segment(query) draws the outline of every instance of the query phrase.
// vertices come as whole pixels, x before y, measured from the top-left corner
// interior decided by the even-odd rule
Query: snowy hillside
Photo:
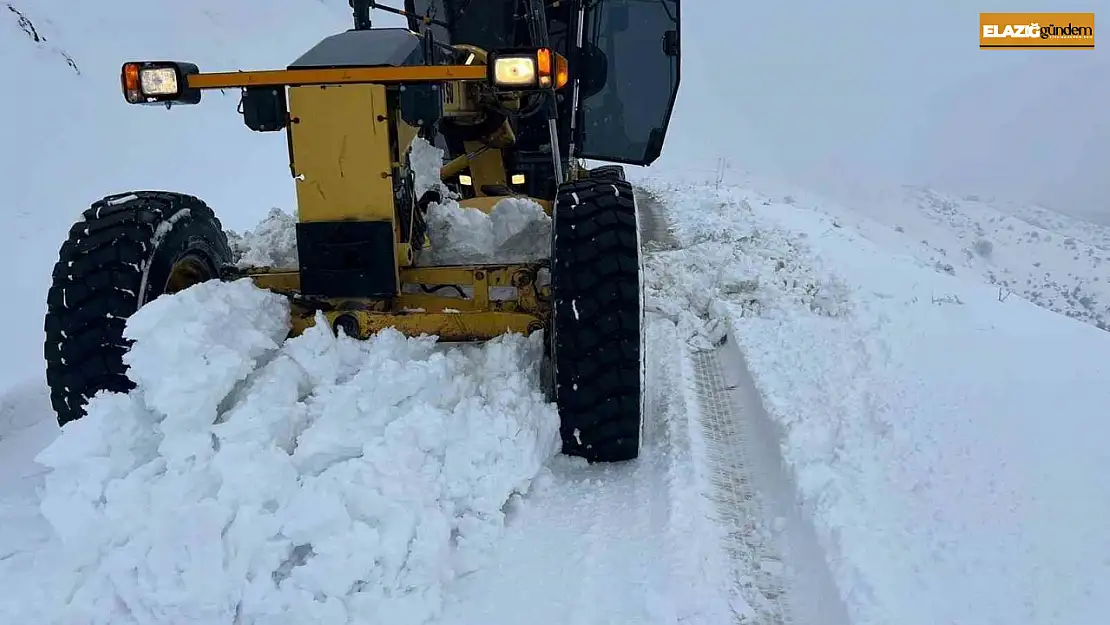
[[[999,297],[1016,295],[1048,309],[1110,331],[1110,227],[1075,219],[1038,206],[971,196],[956,198],[928,188],[906,187],[884,198],[854,204],[849,212],[817,199],[845,225],[853,225],[868,237],[899,249],[943,272],[973,277],[999,287]]]
[[[1043,307],[1104,329],[1110,329],[1110,226],[1080,219],[1034,204],[974,195],[956,197],[928,187],[908,186],[893,189],[878,187],[861,189],[838,201],[788,183],[781,177],[733,168],[734,158],[718,158],[714,167],[679,169],[670,178],[695,184],[728,185],[760,189],[769,198],[765,201],[819,210],[834,217],[836,226],[852,227],[866,238],[898,254],[904,254],[937,271],[994,284],[999,298],[1020,297]]]
[[[120,65],[127,59],[168,59],[192,61],[207,70],[282,67],[322,37],[348,27],[350,10],[345,0],[188,0],[113,0],[109,2],[72,2],[61,0],[14,0],[0,3],[0,79],[6,85],[0,108],[6,122],[0,127],[0,177],[5,183],[2,264],[20,269],[8,277],[7,296],[22,305],[4,311],[6,357],[0,367],[0,388],[42,377],[42,324],[51,267],[70,226],[91,203],[113,192],[157,188],[193,193],[209,202],[229,226],[239,228],[254,224],[273,206],[289,206],[293,196],[283,135],[249,132],[236,112],[238,93],[207,94],[201,106],[166,109],[125,105],[119,86]]]

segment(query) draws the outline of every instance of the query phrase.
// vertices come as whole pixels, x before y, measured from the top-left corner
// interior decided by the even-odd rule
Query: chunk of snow
[[[127,359],[137,389],[127,394],[101,393],[89,402],[87,418],[68,424],[36,460],[49,467],[42,510],[62,541],[37,558],[33,588],[0,606],[4,622],[187,623],[424,622],[438,614],[451,580],[480,565],[503,527],[505,502],[526,486],[558,448],[558,416],[538,388],[541,336],[506,335],[482,345],[442,348],[431,338],[409,338],[388,329],[363,342],[334,335],[322,317],[300,337],[284,340],[290,324],[286,300],[243,280],[230,283],[208,282],[153,301],[130,318],[126,332],[136,342]]]
[[[427,192],[433,190],[439,192],[441,197],[445,199],[453,195],[441,181],[441,170],[444,164],[444,151],[419,136],[414,138],[410,146],[409,163],[414,175],[415,198],[419,199]]]
[[[461,206],[453,200],[430,204],[427,215],[428,231],[431,250],[421,256],[420,265],[446,265],[455,264],[532,262],[549,258],[551,246],[551,220],[541,205],[527,198],[508,197],[499,201],[488,214],[475,208]]]
[[[258,267],[297,268],[299,264],[296,234],[297,215],[286,212],[278,208],[272,208],[267,216],[254,229],[241,234],[231,231],[227,232],[230,245],[238,266],[242,268],[253,266]]]
[[[460,206],[454,195],[441,183],[440,173],[443,163],[443,151],[419,136],[411,144],[410,163],[414,173],[416,196],[420,197],[429,190],[438,190],[442,201],[430,203],[426,217],[430,249],[422,254],[418,264],[423,266],[461,264],[530,262],[550,257],[551,220],[540,204],[523,197],[508,197],[498,202],[488,214],[475,208]]]

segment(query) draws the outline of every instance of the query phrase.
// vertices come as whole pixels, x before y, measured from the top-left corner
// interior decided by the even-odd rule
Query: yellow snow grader
[[[314,324],[317,311],[350,337],[365,338],[388,326],[410,335],[436,335],[443,341],[482,341],[507,333],[545,332],[553,398],[559,410],[564,453],[602,462],[634,459],[639,453],[643,414],[643,311],[637,206],[621,164],[650,165],[660,154],[679,85],[679,0],[406,0],[403,9],[353,0],[354,28],[323,39],[284,69],[206,73],[186,62],[138,61],[122,65],[121,86],[126,103],[168,106],[198,104],[205,90],[238,90],[244,125],[257,132],[286,132],[296,194],[298,267],[242,267],[235,262],[221,223],[206,204],[195,196],[167,191],[136,191],[111,195],[93,204],[71,229],[54,268],[45,321],[45,356],[53,406],[61,425],[83,416],[86,401],[99,390],[126,392],[133,388],[123,357],[130,345],[123,335],[125,320],[147,302],[204,281],[246,279],[290,298],[295,334]],[[551,255],[544,262],[423,267],[419,260],[428,250],[426,212],[446,188],[457,190],[461,205],[488,211],[505,198],[531,198],[552,217]],[[417,136],[444,150],[440,188],[418,190],[409,148]],[[372,28],[373,9],[401,16],[408,27]],[[615,163],[587,170],[585,159]]]

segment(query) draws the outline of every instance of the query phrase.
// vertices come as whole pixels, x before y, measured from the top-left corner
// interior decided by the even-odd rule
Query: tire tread
[[[621,180],[607,178],[583,180],[564,184],[556,200],[552,270],[552,284],[555,297],[553,353],[556,400],[560,411],[563,453],[583,457],[592,462],[631,461],[639,455],[641,421],[641,344],[640,273],[636,208],[631,185]]]
[[[61,426],[85,415],[84,405],[99,390],[126,392],[134,388],[123,359],[131,342],[123,337],[126,320],[139,306],[144,265],[155,250],[154,238],[158,225],[182,210],[191,211],[183,221],[195,223],[212,239],[213,246],[225,258],[211,259],[218,266],[230,258],[227,238],[217,217],[205,203],[193,196],[161,191],[140,191],[106,197],[90,206],[69,230],[67,239],[60,247],[47,298],[44,350],[52,404]],[[161,293],[149,292],[151,299]]]

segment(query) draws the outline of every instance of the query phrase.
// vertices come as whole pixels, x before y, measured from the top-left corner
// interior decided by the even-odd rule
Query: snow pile
[[[457,202],[449,200],[442,203],[431,203],[427,215],[430,251],[421,256],[421,265],[533,262],[550,257],[551,219],[539,204],[529,199],[509,197],[499,201],[489,214],[474,208],[460,206]]]
[[[0,603],[3,622],[160,623],[423,623],[440,613],[448,583],[479,566],[502,530],[504,506],[514,492],[525,492],[545,461],[557,451],[557,415],[538,390],[539,339],[510,335],[479,346],[442,350],[432,338],[410,339],[389,329],[364,342],[334,335],[321,320],[302,336],[285,341],[289,320],[286,300],[243,281],[206,283],[149,304],[129,319],[127,333],[136,343],[127,357],[137,389],[129,394],[100,394],[89,403],[89,416],[68,426],[37,460],[51,468],[41,509],[63,542],[39,559],[26,588],[14,589]]]
[[[254,229],[240,233],[229,231],[227,233],[232,253],[237,265],[242,268],[251,267],[294,268],[299,267],[296,233],[297,216],[273,207],[270,212]]]
[[[964,623],[1081,624],[1101,622],[1110,605],[1110,536],[1103,520],[1110,515],[1110,459],[1105,450],[1105,406],[1110,404],[1110,335],[1014,297],[999,298],[997,288],[940,273],[909,257],[895,257],[825,213],[771,200],[752,190],[658,185],[660,195],[675,194],[673,215],[681,249],[652,267],[657,274],[675,273],[670,283],[697,318],[686,320],[696,340],[726,333],[741,347],[771,417],[781,434],[781,454],[826,552],[826,558],[854,625]],[[680,305],[670,307],[671,315],[684,315]]]
[[[475,208],[460,206],[456,198],[440,181],[440,170],[443,164],[443,151],[418,136],[411,145],[410,162],[414,172],[417,198],[430,190],[439,191],[442,201],[429,204],[426,217],[430,249],[422,253],[418,263],[424,266],[461,264],[533,262],[550,258],[551,219],[538,203],[523,197],[508,197],[498,202],[488,214]]]
[[[645,257],[646,310],[662,315],[675,323],[682,338],[696,349],[709,349],[724,339],[728,330],[727,320],[731,313],[747,316],[803,309],[819,315],[834,317],[846,312],[845,287],[835,275],[803,264],[801,247],[788,233],[759,226],[753,218],[752,207],[746,199],[713,193],[694,193],[682,187],[672,188],[662,186],[654,193],[679,197],[667,203],[682,209],[668,211],[677,217],[671,229],[676,239],[673,250],[660,250]],[[725,302],[740,307],[736,310],[726,307]],[[704,215],[697,220],[690,215]]]

